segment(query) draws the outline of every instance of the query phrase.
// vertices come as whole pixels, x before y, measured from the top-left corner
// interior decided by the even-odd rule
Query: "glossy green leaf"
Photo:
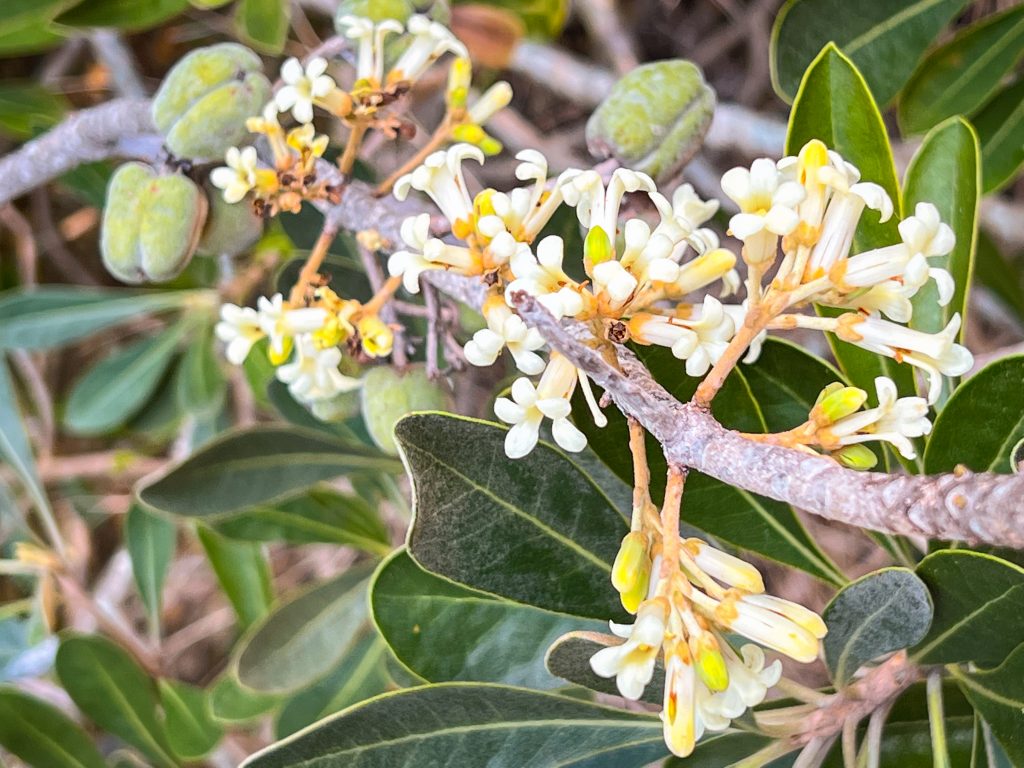
[[[927,586],[933,600],[934,614],[931,629],[923,641],[912,650],[914,658],[924,664],[941,664],[964,661],[973,661],[983,665],[999,664],[1024,641],[1024,628],[1019,620],[1024,608],[1024,569],[1009,562],[986,554],[964,550],[941,550],[928,556],[917,566],[916,573]]]
[[[235,541],[222,536],[206,526],[198,525],[196,533],[222,588],[232,605],[242,628],[249,627],[266,615],[273,600],[273,589],[269,565],[261,546],[253,543]]]
[[[553,768],[574,764],[595,768],[620,768],[645,765],[665,756],[661,722],[657,718],[545,693],[497,685],[449,683],[386,694],[349,709],[255,755],[243,764],[246,768],[283,768],[300,765],[310,768],[331,768],[359,764],[360,768],[390,768],[402,764],[449,768],[523,768],[526,755],[531,768]]]
[[[770,59],[773,83],[778,94],[788,101],[794,98],[804,72],[822,47],[831,41],[837,44],[864,74],[872,92],[879,103],[886,104],[898,93],[917,67],[920,57],[945,26],[960,12],[969,0],[890,0],[886,2],[850,3],[843,0],[788,0],[776,17],[771,36]]]
[[[87,0],[77,4],[56,18],[56,24],[78,27],[114,27],[131,31],[147,29],[158,25],[176,16],[188,8],[188,0]]]
[[[955,293],[947,306],[940,307],[935,281],[930,280],[912,297],[913,311],[910,327],[929,333],[940,332],[955,312],[966,318],[968,290],[972,279],[977,236],[977,215],[980,198],[980,165],[977,133],[963,118],[955,117],[931,130],[911,161],[905,176],[903,209],[909,213],[920,203],[932,203],[938,210],[942,221],[950,225],[956,237],[956,244],[950,255],[928,259],[931,266],[946,269],[955,281]]]
[[[387,646],[372,628],[368,627],[362,633],[355,644],[337,667],[326,677],[298,694],[285,705],[277,719],[275,732],[278,739],[284,738],[321,719],[388,690],[393,685],[387,671]]]
[[[113,431],[126,423],[145,406],[159,386],[174,357],[185,328],[180,324],[158,335],[137,341],[104,359],[90,369],[77,381],[72,390],[63,417],[63,423],[73,433],[86,436],[102,435]]]
[[[62,8],[71,4],[77,0],[6,0],[0,7],[0,32],[5,32],[9,29],[16,28],[29,21],[50,17],[55,14]]]
[[[144,504],[170,514],[211,519],[228,516],[254,506],[276,502],[319,482],[352,472],[367,470],[393,470],[398,463],[375,450],[343,441],[320,432],[281,426],[261,426],[231,431],[205,446],[191,457],[138,487],[137,496]]]
[[[289,26],[289,4],[283,0],[241,0],[237,9],[236,24],[239,36],[246,42],[259,50],[269,54],[278,54],[283,50],[287,37]]]
[[[1009,706],[982,694],[969,686],[964,686],[963,690],[965,695],[978,712],[990,726],[992,735],[1004,751],[1012,766],[1024,765],[1024,711],[1018,706]]]
[[[176,372],[176,383],[179,405],[182,410],[197,416],[209,415],[218,411],[223,404],[226,392],[226,379],[221,367],[221,360],[214,347],[214,337],[211,328],[204,328],[197,338],[191,338],[186,348]]]
[[[1003,663],[990,669],[958,670],[955,674],[961,685],[1006,706],[1024,709],[1024,643],[1007,656]]]
[[[159,767],[176,765],[157,715],[157,697],[154,683],[126,652],[110,641],[97,635],[67,635],[61,642],[56,658],[56,671],[64,688],[78,707],[99,726],[141,750]]]
[[[105,763],[89,737],[83,730],[55,707],[18,690],[10,687],[0,687],[0,746],[34,768],[105,768]]]
[[[204,293],[192,291],[172,291],[141,293],[117,289],[96,289],[78,286],[72,287],[44,286],[32,289],[14,289],[0,294],[0,348],[41,349],[63,345],[136,316],[186,306],[189,302],[198,300]]]
[[[235,649],[232,661],[232,670],[244,687],[263,693],[292,693],[323,678],[336,666],[353,644],[366,617],[366,580],[370,569],[362,566],[350,569],[332,580],[318,585],[279,605],[244,638]]]
[[[293,498],[276,504],[251,508],[217,524],[216,529],[228,537],[241,540],[270,542],[281,540],[296,544],[324,542],[358,547],[374,554],[385,555],[391,551],[388,532],[377,510],[358,496],[339,492],[327,487],[318,487]]]
[[[397,658],[416,674],[431,682],[462,681],[493,682],[542,689],[558,688],[562,683],[545,670],[543,659],[546,649],[562,634],[574,629],[603,629],[602,624],[517,603],[464,587],[422,570],[403,549],[380,565],[371,585],[371,608],[375,624]]]
[[[999,298],[1009,311],[1016,315],[1019,322],[1024,322],[1024,280],[1016,264],[1002,254],[992,239],[983,230],[979,230],[975,261],[975,280]]]
[[[21,415],[6,359],[0,353],[0,460],[12,468],[41,513],[49,520],[53,517],[45,490],[38,476],[32,448]]]
[[[68,107],[64,98],[35,83],[8,82],[0,85],[0,133],[7,133],[16,138],[24,140],[32,137],[34,133],[52,127],[61,117]]]
[[[160,680],[158,684],[161,702],[165,716],[165,726],[168,742],[175,755],[186,761],[198,760],[211,752],[221,740],[223,733],[221,726],[210,715],[207,700],[207,694],[201,689],[178,681]]]
[[[230,725],[243,725],[251,722],[274,710],[282,702],[279,695],[264,694],[245,689],[229,674],[225,672],[210,689],[208,700],[211,715],[215,721]]]
[[[1024,52],[1024,5],[985,18],[958,32],[953,39],[931,52],[923,61],[902,92],[899,104],[899,120],[902,131],[907,134],[922,133],[955,115],[971,115],[989,99],[998,88],[1001,80],[1013,67]]]
[[[823,616],[829,631],[823,642],[825,660],[836,686],[846,685],[863,665],[883,655],[915,645],[927,634],[932,618],[931,600],[925,584],[910,570],[903,568],[886,568],[866,575],[844,587],[826,607]]]
[[[1024,388],[1020,385],[1024,378],[1024,355],[1014,355],[997,360],[964,382],[954,393],[935,421],[924,455],[924,464],[926,473],[939,473],[952,471],[958,463],[976,471],[1010,472],[1010,450],[1024,435]]]
[[[682,512],[683,521],[728,544],[798,568],[834,585],[846,582],[844,577],[814,543],[791,508],[780,502],[755,495],[691,471],[688,477]],[[817,395],[824,386],[840,378],[835,370],[819,359],[786,342],[768,338],[756,365],[736,368],[712,404],[714,414],[725,426],[747,432],[788,430],[805,421]],[[597,429],[579,394],[574,401],[578,427],[586,434],[592,450],[625,482],[632,484],[632,462],[625,419],[617,409],[610,408],[605,411],[609,424]],[[684,403],[691,398],[700,380],[686,376],[681,363],[668,349],[651,346],[635,350],[654,378],[676,398]],[[662,497],[667,468],[661,449],[651,435],[647,436],[647,454],[652,476],[651,490],[656,502]]]
[[[626,617],[610,584],[611,565],[628,528],[623,512],[616,509],[604,493],[562,452],[543,442],[528,456],[512,462],[504,453],[505,428],[495,424],[442,414],[414,414],[398,422],[394,432],[413,483],[414,517],[408,540],[410,553],[419,565],[430,571],[479,590],[557,612],[604,620],[611,618],[622,620]]]
[[[11,24],[0,24],[0,57],[11,57],[20,56],[42,52],[61,44],[66,38],[51,26],[48,16],[39,16]]]
[[[623,640],[605,632],[583,630],[567,632],[550,645],[544,657],[544,663],[551,675],[582,687],[612,696],[620,696],[615,679],[599,677],[590,667],[590,659],[599,651],[610,646],[621,644]],[[659,706],[663,705],[665,672],[661,657],[656,660],[655,670],[650,682],[644,689],[641,700],[650,704]]]
[[[132,563],[133,575],[141,598],[152,626],[159,628],[163,585],[175,548],[177,533],[175,525],[170,521],[156,515],[137,505],[133,505],[126,516],[124,526],[124,540]]]
[[[749,758],[772,743],[772,739],[757,733],[732,730],[724,733],[705,732],[691,755],[685,758],[671,757],[663,764],[663,768],[731,768],[736,765],[742,765],[745,758]],[[790,754],[762,765],[761,768],[790,768],[793,763],[794,755]]]
[[[981,145],[982,173],[982,191],[987,194],[999,190],[1015,178],[1024,161],[1024,76],[998,92],[972,119],[978,133]]]

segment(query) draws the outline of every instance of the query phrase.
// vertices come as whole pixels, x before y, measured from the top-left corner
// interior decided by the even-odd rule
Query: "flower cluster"
[[[215,330],[217,337],[226,344],[226,358],[233,364],[241,366],[259,340],[267,339],[267,356],[276,369],[276,377],[286,384],[296,400],[317,409],[338,396],[359,389],[360,379],[344,374],[343,369],[354,372],[360,359],[383,357],[390,354],[394,338],[392,329],[379,318],[374,304],[342,299],[326,286],[313,290],[313,301],[307,306],[294,306],[280,294],[259,298],[256,309],[225,303],[221,308],[221,319]]]
[[[627,699],[637,700],[653,678],[659,657],[663,658],[665,679],[662,716],[666,743],[674,754],[684,757],[690,754],[705,731],[723,731],[749,708],[758,705],[781,677],[781,663],[777,660],[766,666],[762,646],[804,663],[816,660],[826,628],[820,617],[802,606],[764,593],[763,579],[755,567],[698,539],[688,539],[680,546],[678,567],[666,569],[648,534],[636,529],[625,537],[613,568],[612,579],[627,609],[637,614],[634,625],[610,624],[612,632],[625,642],[602,649],[591,658],[591,667],[600,677],[615,678],[620,693]],[[754,642],[735,649],[726,638],[727,634],[740,635]]]

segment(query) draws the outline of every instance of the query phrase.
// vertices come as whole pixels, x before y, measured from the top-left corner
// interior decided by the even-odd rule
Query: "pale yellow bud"
[[[853,444],[844,447],[831,455],[843,465],[852,469],[865,471],[874,468],[877,463],[877,456],[870,449],[863,445],[859,444]]]
[[[858,411],[863,406],[867,399],[867,393],[863,390],[855,387],[841,386],[820,399],[814,410],[816,415],[820,415],[819,423],[831,424]]]
[[[624,537],[612,568],[611,580],[614,587],[621,593],[631,592],[637,585],[638,581],[642,579],[644,571],[650,572],[650,559],[648,553],[648,537],[640,531],[632,531]]]

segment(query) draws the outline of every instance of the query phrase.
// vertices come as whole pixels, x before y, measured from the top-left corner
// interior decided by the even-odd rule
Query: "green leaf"
[[[931,52],[923,61],[904,89],[899,101],[899,123],[904,134],[922,133],[953,115],[971,115],[989,99],[998,88],[1001,80],[1014,66],[1024,52],[1024,5],[984,18],[959,32],[953,39]]]
[[[61,642],[56,658],[56,671],[64,688],[78,707],[99,726],[141,750],[159,766],[176,766],[164,733],[157,719],[157,698],[153,682],[128,654],[115,644],[99,636],[67,635]]]
[[[913,311],[910,327],[929,333],[940,332],[955,312],[966,318],[968,290],[972,279],[977,236],[977,215],[980,198],[980,165],[977,135],[971,125],[962,118],[954,117],[931,130],[911,161],[905,176],[903,209],[909,213],[920,203],[931,203],[937,208],[942,221],[950,225],[956,237],[956,245],[948,256],[929,259],[930,266],[946,269],[955,280],[955,292],[947,307],[940,307],[935,281],[930,280],[912,297]]]
[[[289,28],[289,7],[285,0],[240,0],[236,16],[236,25],[240,38],[260,51],[270,54],[277,54],[283,51]]]
[[[234,673],[243,686],[258,692],[279,694],[292,693],[325,677],[338,663],[352,646],[366,617],[366,581],[370,568],[362,566],[348,570],[334,579],[318,585],[279,605],[244,638],[235,649],[231,664]]]
[[[207,702],[207,695],[202,689],[177,681],[159,680],[160,697],[165,715],[165,724],[168,742],[174,753],[180,758],[187,761],[197,760],[208,755],[216,746],[224,734],[220,725],[212,719]]]
[[[962,685],[982,695],[1007,706],[1024,710],[1024,643],[1008,655],[1003,663],[991,669],[976,669],[972,671],[954,671],[955,675]]]
[[[75,27],[115,27],[131,31],[142,30],[157,26],[179,14],[188,7],[188,0],[85,0],[60,15],[54,20],[57,24]]]
[[[254,506],[276,502],[319,482],[352,472],[396,469],[398,463],[375,450],[338,439],[322,433],[293,427],[262,426],[231,431],[205,446],[188,459],[138,487],[137,496],[143,503],[168,514],[210,519],[227,516]]]
[[[60,9],[68,4],[69,0],[23,0],[19,2],[6,2],[0,10],[0,57],[15,56],[41,52],[58,44],[64,40],[63,36],[51,28],[50,20]]]
[[[901,198],[891,148],[883,121],[865,80],[851,61],[832,43],[822,49],[805,73],[791,111],[786,144],[786,153],[796,155],[802,146],[812,139],[819,139],[860,169],[863,180],[881,184],[896,206],[895,216],[881,224],[877,213],[868,210],[862,217],[854,237],[854,252],[860,252],[900,241],[897,225]],[[873,393],[875,377],[887,376],[895,381],[901,394],[915,392],[914,381],[909,368],[889,359],[840,341],[829,335],[828,339],[838,363],[852,384]],[[835,315],[839,311],[821,310],[825,314]]]
[[[200,524],[195,531],[222,588],[232,605],[242,627],[247,628],[266,615],[273,600],[273,589],[269,565],[260,545],[227,539],[210,528]]]
[[[105,763],[89,737],[81,728],[53,706],[13,688],[0,687],[0,746],[34,768],[105,768]]]
[[[991,555],[963,550],[941,550],[928,556],[917,565],[916,573],[927,586],[932,596],[934,611],[932,626],[927,636],[913,651],[913,657],[922,664],[942,664],[965,661],[972,661],[982,664],[1000,664],[1024,639],[1024,629],[1018,619],[1024,610],[1024,569]]]
[[[78,286],[72,287],[44,286],[30,289],[14,289],[0,294],[0,348],[44,349],[63,345],[138,315],[183,307],[205,296],[205,292],[185,291],[139,293],[120,289],[97,289]]]
[[[67,109],[67,102],[60,96],[37,84],[8,82],[0,86],[0,131],[22,140],[30,138],[38,131],[52,127],[61,117]]]
[[[132,564],[134,579],[151,625],[159,631],[163,584],[175,549],[177,533],[175,525],[170,521],[149,512],[138,505],[133,505],[129,510],[124,523],[124,539]]]
[[[388,531],[377,510],[358,496],[339,492],[329,487],[318,487],[291,499],[271,505],[254,507],[215,525],[217,531],[231,538],[250,541],[268,542],[281,540],[296,544],[324,542],[358,547],[373,554],[386,555],[391,551]]]
[[[214,348],[214,337],[211,328],[205,327],[197,338],[190,338],[190,342],[186,348],[176,372],[176,390],[180,409],[198,416],[206,416],[218,412],[224,403],[226,391],[226,380],[221,367],[221,361]]]
[[[224,673],[209,691],[208,701],[211,714],[214,720],[230,725],[241,725],[249,723],[274,710],[281,703],[281,696],[264,694],[244,689],[230,674]]]
[[[458,585],[421,569],[404,550],[399,550],[378,567],[370,588],[371,608],[375,624],[399,661],[419,676],[431,682],[464,681],[492,682],[541,689],[559,688],[561,682],[547,673],[543,661],[544,652],[560,635],[573,629],[601,629],[604,625],[499,598]]]
[[[327,677],[298,694],[284,706],[276,723],[275,735],[279,739],[284,738],[323,718],[388,690],[392,685],[386,666],[387,646],[372,628],[367,628],[360,636],[355,645],[344,657],[341,663]]]
[[[516,15],[523,23],[529,35],[546,39],[557,38],[565,24],[569,8],[569,0],[486,0],[485,4],[506,10]],[[479,4],[479,0],[456,0],[452,5],[468,4]]]
[[[525,755],[531,768],[553,768],[570,765],[604,768],[645,765],[665,756],[661,722],[657,717],[627,712],[546,693],[495,685],[452,683],[410,689],[381,696],[351,708],[253,756],[242,765],[248,768],[283,768],[300,765],[321,768],[359,764],[360,768],[389,768],[400,765],[418,765],[434,768],[523,768]]]
[[[1024,161],[1024,76],[999,91],[972,120],[977,130],[981,145],[983,193],[987,194],[999,190],[1015,178]]]
[[[928,474],[950,472],[959,464],[976,471],[1010,472],[1010,450],[1024,435],[1024,389],[1020,386],[1024,378],[1024,355],[1014,355],[997,360],[967,380],[958,388],[937,417],[924,454],[924,469]]]
[[[491,423],[441,414],[413,414],[396,424],[395,435],[413,484],[414,516],[408,540],[410,554],[422,568],[479,590],[553,611],[599,619],[626,617],[610,582],[611,564],[628,529],[625,517],[593,482],[566,455],[544,442],[525,458],[513,461],[504,454],[505,428]]]
[[[692,471],[688,477],[682,512],[683,521],[728,544],[804,570],[822,580],[837,585],[847,580],[814,543],[791,508],[782,503],[746,492]],[[826,363],[786,342],[768,338],[755,366],[741,365],[732,372],[713,403],[713,414],[727,427],[748,432],[787,430],[804,422],[821,388],[841,377]],[[574,401],[578,427],[586,434],[592,450],[625,482],[632,484],[632,462],[625,419],[617,409],[607,409],[608,426],[596,428],[579,393]],[[691,399],[700,379],[686,377],[681,362],[666,348],[651,346],[634,350],[656,380],[682,403]],[[656,502],[662,498],[667,467],[659,444],[648,434],[647,454],[652,476],[651,490]]]
[[[568,632],[551,644],[544,658],[545,665],[551,674],[568,682],[611,696],[621,696],[614,679],[600,677],[594,673],[590,665],[590,659],[599,651],[610,646],[622,644],[623,640],[605,632],[584,630]],[[641,697],[642,701],[659,706],[663,704],[665,671],[660,655],[650,682],[645,688]]]
[[[988,724],[993,735],[1009,759],[1011,765],[1016,766],[1024,764],[1024,713],[1019,706],[1008,706],[982,694],[969,686],[963,686],[963,691],[966,697]]]
[[[915,645],[927,634],[932,618],[931,600],[925,584],[910,570],[903,568],[886,568],[863,576],[840,590],[825,609],[823,617],[829,630],[823,642],[825,660],[836,686],[846,685],[863,665],[885,654]]]
[[[52,520],[53,516],[45,490],[38,476],[30,442],[21,415],[16,395],[5,358],[0,354],[0,459],[13,469],[45,520]]]
[[[1017,266],[1004,256],[991,238],[983,230],[979,230],[975,261],[975,279],[993,293],[1006,305],[1007,309],[1016,315],[1018,321],[1024,322],[1024,281]]]
[[[693,753],[686,758],[671,757],[663,764],[663,768],[730,768],[735,765],[742,765],[744,758],[749,758],[772,743],[772,739],[757,733],[736,731],[721,733],[706,733],[698,742]],[[792,765],[793,755],[789,755],[762,765],[762,768],[788,768]]]
[[[915,70],[922,55],[939,33],[967,4],[968,0],[900,0],[852,4],[843,0],[788,0],[776,17],[771,36],[770,59],[773,84],[779,96],[790,102],[795,96],[803,74],[821,48],[832,41],[856,64],[879,103],[886,104],[897,94]]]
[[[160,334],[135,342],[101,361],[90,369],[73,387],[63,417],[63,423],[73,433],[85,436],[103,435],[112,432],[125,424],[145,406],[159,386],[174,357],[185,329],[181,323]]]

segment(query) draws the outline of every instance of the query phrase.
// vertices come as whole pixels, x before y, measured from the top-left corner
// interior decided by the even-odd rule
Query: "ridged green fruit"
[[[132,284],[166,281],[178,275],[187,265],[195,251],[207,214],[207,199],[195,183],[181,175],[159,176],[154,169],[141,163],[132,162],[121,166],[113,175],[108,187],[101,232],[101,251],[104,263],[110,273],[119,280]]]
[[[262,72],[262,63],[254,52],[237,43],[222,43],[193,51],[180,60],[166,76],[152,103],[153,122],[164,136],[167,147],[177,157],[205,161],[220,160],[228,148],[241,143],[249,135],[244,123],[248,117],[260,114],[272,93],[271,83]]]
[[[667,60],[643,65],[631,71],[616,83],[609,95],[593,113],[586,126],[587,145],[592,155],[601,160],[613,157],[626,167],[649,174],[657,180],[671,179],[696,153],[711,122],[716,101],[715,92],[706,83],[699,67],[687,60]]]
[[[398,452],[393,433],[395,423],[404,416],[415,411],[446,410],[451,409],[451,398],[442,384],[429,379],[423,365],[413,365],[402,373],[389,366],[372,367],[364,377],[362,389],[362,409],[365,426],[371,437],[383,451],[396,456]]]
[[[199,242],[198,251],[205,254],[235,256],[248,250],[259,238],[263,231],[263,219],[257,215],[252,205],[245,201],[235,204],[226,203],[220,190],[208,185],[205,189],[209,207],[206,223]]]

